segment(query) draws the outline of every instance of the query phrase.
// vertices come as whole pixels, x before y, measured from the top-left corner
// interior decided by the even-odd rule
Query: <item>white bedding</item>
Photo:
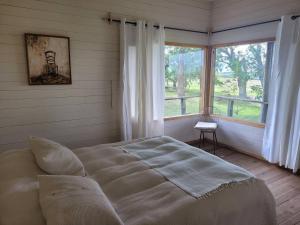
[[[110,145],[100,145],[92,147],[76,149],[74,151],[83,163],[88,174],[98,182],[112,203],[120,217],[126,225],[276,225],[276,220],[275,203],[272,195],[266,186],[263,181],[255,179],[251,182],[243,182],[223,189],[203,199],[196,199],[172,183],[168,181],[156,171],[152,169],[146,164],[133,155],[125,152],[119,146],[126,145],[123,143]],[[158,147],[155,141],[152,142],[153,148]],[[179,145],[172,147],[181,149],[183,147]]]
[[[97,181],[125,225],[276,225],[275,205],[273,197],[263,181],[255,179],[251,182],[242,182],[216,192],[205,198],[198,199],[192,196],[165,179],[161,174],[151,168],[134,155],[124,152],[120,146],[127,143],[116,143],[75,149],[74,152],[82,162],[88,175]],[[35,163],[32,153],[28,149],[4,153],[0,155],[0,225],[45,225],[39,204],[38,195],[37,174],[44,174]],[[183,147],[179,145],[175,148]]]

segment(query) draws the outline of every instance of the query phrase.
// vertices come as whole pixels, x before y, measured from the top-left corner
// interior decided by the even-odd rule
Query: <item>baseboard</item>
[[[265,159],[261,156],[247,152],[237,148],[223,143],[218,141],[218,146],[221,147],[227,148],[234,151],[247,155],[251,156],[252,157],[257,158],[257,159],[265,161]],[[186,142],[187,144],[191,145],[195,145],[199,144],[199,139],[195,140],[194,140]],[[207,142],[211,144],[213,144],[213,141],[209,139],[205,138],[205,142]]]

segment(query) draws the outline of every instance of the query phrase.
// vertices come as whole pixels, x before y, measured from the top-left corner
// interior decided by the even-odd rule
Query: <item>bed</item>
[[[122,142],[75,149],[73,151],[83,164],[87,176],[96,182],[101,188],[123,224],[130,225],[276,225],[275,201],[272,195],[264,183],[245,170],[224,161],[217,157],[169,137],[156,137],[148,139],[141,139],[130,142]],[[39,168],[32,153],[29,149],[8,151],[0,155],[0,224],[7,225],[13,224],[32,225],[41,225],[46,224],[39,201],[39,183],[36,175],[48,174]]]

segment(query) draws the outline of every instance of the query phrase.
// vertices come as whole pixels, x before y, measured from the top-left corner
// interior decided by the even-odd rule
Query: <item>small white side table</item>
[[[201,139],[203,144],[204,144],[204,134],[207,133],[212,133],[213,138],[214,154],[215,154],[217,143],[216,129],[218,128],[217,123],[211,122],[199,122],[193,127],[196,129],[200,131],[199,147],[200,149]]]

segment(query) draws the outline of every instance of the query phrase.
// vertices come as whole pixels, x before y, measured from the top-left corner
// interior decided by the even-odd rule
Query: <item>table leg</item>
[[[217,133],[213,132],[213,144],[214,152],[214,156],[216,153],[216,142],[217,144],[216,134]]]
[[[199,149],[201,147],[201,143],[202,131],[200,131],[199,144]]]

